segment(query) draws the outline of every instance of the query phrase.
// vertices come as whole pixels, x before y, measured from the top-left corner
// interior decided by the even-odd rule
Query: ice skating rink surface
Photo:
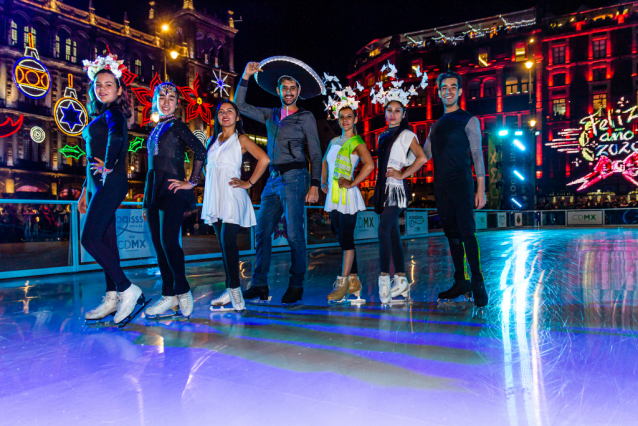
[[[191,321],[138,319],[121,331],[111,326],[84,326],[83,314],[99,304],[105,288],[102,273],[51,276],[0,282],[0,424],[7,425],[350,425],[638,425],[638,229],[573,229],[488,231],[478,235],[490,304],[482,313],[463,306],[438,306],[435,295],[452,284],[452,266],[444,237],[406,241],[407,271],[415,304],[382,309],[377,300],[378,245],[357,246],[366,306],[326,306],[326,297],[341,266],[339,249],[311,251],[303,306],[285,310],[278,305],[287,285],[289,253],[274,254],[270,280],[273,305],[250,307],[244,314],[209,312],[209,301],[224,290],[224,272],[220,261],[187,264],[196,307]],[[126,270],[132,281],[141,286],[148,297],[159,298],[162,282],[146,268]],[[250,283],[254,259],[242,258],[243,288]]]

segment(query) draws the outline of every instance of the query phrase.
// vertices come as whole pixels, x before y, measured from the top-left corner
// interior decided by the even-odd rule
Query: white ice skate
[[[179,305],[178,300],[176,296],[162,296],[159,301],[152,306],[146,309],[145,312],[146,317],[151,318],[158,318],[169,317],[177,315],[179,309]]]
[[[228,291],[230,295],[231,301],[233,308],[236,312],[240,312],[246,309],[245,304],[242,293],[241,288],[230,288]]]
[[[129,288],[119,294],[120,302],[119,308],[115,316],[114,321],[120,328],[125,326],[133,319],[150,303],[151,299],[146,300],[141,289],[132,283]],[[136,305],[140,305],[140,308],[136,309]]]
[[[401,276],[395,275],[393,278],[393,283],[391,287],[391,295],[392,299],[390,303],[396,304],[399,303],[411,303],[410,294],[410,284],[405,276]]]
[[[382,304],[388,304],[391,300],[391,293],[390,278],[389,274],[384,276],[379,276],[378,280],[380,300]]]
[[[229,289],[227,288],[219,297],[211,301],[210,311],[215,312],[220,312],[231,311],[234,309],[230,306],[226,306],[231,304],[231,298]]]
[[[178,300],[180,310],[182,315],[187,318],[191,316],[194,309],[194,303],[191,291],[187,291],[189,292],[176,296]]]
[[[103,319],[113,315],[117,312],[119,303],[119,299],[118,295],[116,291],[108,291],[105,296],[103,296],[102,302],[99,306],[85,314],[85,324],[95,324],[99,322]]]

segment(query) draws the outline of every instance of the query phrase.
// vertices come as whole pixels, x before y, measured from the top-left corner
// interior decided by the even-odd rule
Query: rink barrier
[[[43,200],[24,200],[2,199],[0,203],[3,212],[0,222],[0,280],[4,279],[98,270],[99,266],[83,251],[80,243],[81,221],[77,201]],[[638,209],[616,209],[525,211],[480,210],[476,212],[477,230],[509,229],[519,227],[531,227],[542,228],[564,226],[613,226],[638,224]],[[141,218],[141,202],[124,202],[117,213],[121,263],[122,267],[143,266],[153,266],[157,264],[145,222]],[[185,216],[182,228],[182,243],[187,261],[194,261],[221,258],[221,252],[212,227],[201,222],[201,203],[196,212]],[[409,208],[400,217],[401,239],[411,239],[443,235],[436,209]],[[329,216],[322,207],[306,206],[306,240],[308,250],[321,248],[338,247],[338,241],[332,231]],[[355,240],[356,244],[377,243],[376,230],[379,218],[370,207],[367,211],[359,213]],[[255,255],[255,228],[245,229],[239,236],[240,256]],[[274,234],[279,237],[273,241],[273,252],[289,251],[285,238],[285,224],[281,223]],[[9,210],[20,211],[20,214],[9,214]],[[260,205],[255,205],[255,211],[258,216]]]

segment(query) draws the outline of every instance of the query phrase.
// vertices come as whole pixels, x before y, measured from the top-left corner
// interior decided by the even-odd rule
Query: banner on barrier
[[[424,235],[428,234],[428,211],[406,211],[406,235],[411,236],[420,235]]]
[[[140,258],[153,258],[157,256],[153,246],[149,227],[142,215],[143,209],[118,209],[115,214],[116,222],[117,245],[119,250],[120,260]],[[95,261],[81,245],[81,262],[85,263]],[[80,221],[80,226],[81,232],[84,230],[86,215],[81,214]]]
[[[357,215],[357,223],[355,228],[354,235],[355,240],[372,239],[378,239],[378,234],[379,216],[373,211],[367,211],[359,211]]]
[[[475,212],[475,217],[476,229],[479,230],[483,229],[487,229],[487,213],[485,212]]]
[[[567,211],[567,225],[603,225],[603,210],[592,210],[588,211],[582,210],[577,211]]]
[[[506,213],[502,212],[498,212],[500,213],[497,213],[497,227],[499,228],[503,228],[507,227],[507,218]]]
[[[515,218],[515,226],[522,226],[523,224],[522,217],[522,213],[516,213],[514,214]]]

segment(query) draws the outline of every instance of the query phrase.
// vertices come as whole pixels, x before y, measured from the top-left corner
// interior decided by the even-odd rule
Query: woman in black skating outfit
[[[179,236],[184,213],[196,209],[196,197],[193,189],[197,184],[206,155],[206,150],[203,144],[195,137],[186,124],[174,116],[178,101],[178,89],[173,83],[163,83],[155,88],[153,100],[154,111],[159,114],[159,122],[150,135],[147,146],[149,162],[144,201],[145,214],[151,233],[163,282],[161,299],[151,307],[147,308],[145,312],[149,317],[164,316],[168,311],[171,316],[178,306],[183,316],[189,317],[193,310],[193,298],[185,275],[184,254],[179,242]],[[189,180],[185,179],[184,161],[187,147],[194,152],[193,169]]]

